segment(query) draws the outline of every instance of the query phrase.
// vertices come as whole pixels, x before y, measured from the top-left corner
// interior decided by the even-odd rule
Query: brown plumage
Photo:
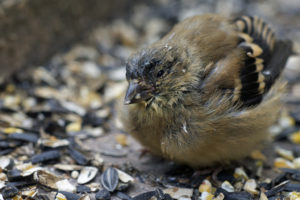
[[[284,85],[279,77],[288,57],[291,53],[291,42],[277,40],[272,30],[259,18],[245,16],[235,19],[227,19],[218,15],[208,14],[189,18],[176,25],[165,37],[150,46],[139,51],[130,57],[127,64],[126,75],[129,85],[125,98],[122,116],[126,131],[139,141],[152,152],[172,160],[195,167],[211,165],[220,162],[228,162],[239,159],[247,155],[259,146],[268,137],[268,127],[275,121],[281,106],[280,99]]]

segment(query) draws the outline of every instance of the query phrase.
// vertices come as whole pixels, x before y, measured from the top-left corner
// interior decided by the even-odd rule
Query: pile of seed
[[[239,163],[233,163],[229,166],[217,166],[210,168],[196,170],[158,159],[144,152],[137,150],[137,145],[127,133],[122,132],[122,125],[117,117],[118,105],[127,86],[125,79],[125,62],[128,56],[143,45],[153,42],[169,30],[173,23],[190,13],[185,2],[174,4],[170,3],[154,9],[138,3],[128,21],[117,19],[94,30],[86,41],[54,56],[47,64],[16,73],[10,79],[0,82],[0,199],[33,199],[82,200],[97,199],[172,200],[212,200],[281,199],[287,197],[292,200],[300,199],[300,128],[299,89],[300,83],[299,56],[293,56],[287,68],[287,77],[290,84],[288,89],[287,108],[283,111],[278,123],[270,128],[274,143],[269,143],[263,151],[255,151],[247,158]],[[213,5],[207,3],[207,8]]]

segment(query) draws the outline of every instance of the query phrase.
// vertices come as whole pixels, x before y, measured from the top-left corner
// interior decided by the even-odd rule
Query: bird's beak
[[[148,89],[147,88],[142,86],[138,83],[130,80],[129,85],[125,96],[124,103],[126,105],[141,102],[141,101],[146,100],[151,97],[153,89],[154,88]]]

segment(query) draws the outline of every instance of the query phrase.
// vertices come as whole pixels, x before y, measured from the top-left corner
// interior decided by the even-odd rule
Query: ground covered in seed
[[[145,200],[149,199],[210,200],[234,199],[238,200],[249,199],[281,199],[288,196],[291,200],[300,198],[300,56],[294,55],[289,61],[284,77],[289,82],[287,94],[284,99],[286,105],[277,123],[269,129],[275,142],[267,142],[263,151],[255,151],[247,158],[238,163],[196,170],[155,157],[146,151],[126,133],[122,131],[122,125],[117,116],[118,105],[122,100],[122,96],[126,87],[124,62],[129,55],[138,49],[158,39],[171,28],[173,24],[187,16],[207,12],[216,12],[223,15],[245,13],[259,16],[274,24],[275,30],[294,41],[295,52],[300,52],[300,27],[296,25],[300,17],[300,8],[293,6],[295,1],[267,1],[262,4],[239,1],[217,1],[213,3],[166,1],[157,1],[152,5],[138,4],[133,8],[129,18],[116,19],[95,29],[86,40],[75,44],[69,49],[59,52],[43,66],[33,66],[25,71],[19,71],[0,84],[0,199],[50,199],[67,200],[79,199],[83,200],[94,199],[124,199]]]

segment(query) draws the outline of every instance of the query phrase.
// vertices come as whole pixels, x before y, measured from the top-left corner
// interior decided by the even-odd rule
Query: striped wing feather
[[[240,101],[245,107],[258,105],[262,101],[263,97],[269,90],[275,81],[279,77],[288,57],[292,51],[292,46],[290,41],[286,41],[276,40],[274,33],[268,25],[260,19],[256,17],[243,16],[234,20],[235,22],[239,37],[239,48],[242,48],[245,53],[244,65],[241,67],[239,77],[235,82],[234,97],[233,97],[235,101]]]

